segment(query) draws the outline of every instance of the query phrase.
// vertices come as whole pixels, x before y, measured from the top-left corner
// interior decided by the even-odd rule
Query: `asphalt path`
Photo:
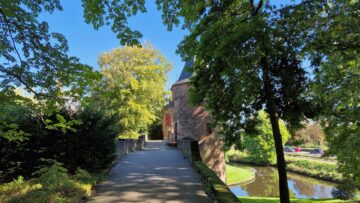
[[[121,159],[118,163],[112,170],[106,180],[99,184],[96,190],[96,194],[90,198],[88,202],[94,203],[111,202],[147,202],[151,203],[166,202],[187,202],[191,203],[216,202],[206,194],[205,189],[201,182],[198,174],[194,171],[189,162],[182,155],[179,150],[167,147],[163,142],[147,142],[145,146],[144,150],[136,152],[130,153]]]

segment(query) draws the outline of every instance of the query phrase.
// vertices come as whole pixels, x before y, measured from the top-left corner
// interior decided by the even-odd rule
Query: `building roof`
[[[184,66],[180,76],[178,80],[176,81],[181,81],[187,79],[189,79],[192,75],[191,71],[190,73],[188,69],[188,68],[192,67],[194,63],[194,61],[192,58],[191,60],[186,62]]]

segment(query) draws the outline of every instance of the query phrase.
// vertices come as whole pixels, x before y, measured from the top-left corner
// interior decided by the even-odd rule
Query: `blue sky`
[[[93,29],[92,25],[84,23],[82,8],[80,0],[67,0],[61,2],[64,11],[57,11],[52,14],[43,14],[40,19],[48,22],[51,32],[58,32],[64,35],[68,41],[70,49],[69,54],[78,57],[82,63],[90,65],[96,69],[98,69],[97,61],[99,54],[121,46],[120,45],[119,41],[109,27],[106,26],[102,27],[98,30]],[[184,64],[179,56],[175,53],[178,44],[187,32],[178,28],[174,28],[172,32],[167,31],[166,27],[162,24],[161,13],[158,11],[154,1],[147,1],[147,8],[148,12],[143,14],[141,13],[129,19],[129,24],[132,28],[140,31],[143,35],[143,41],[149,41],[166,56],[167,59],[173,63],[173,69],[168,75],[168,80],[166,85],[166,89],[169,89],[174,82],[178,79]]]
[[[52,14],[45,13],[40,16],[40,20],[46,21],[49,23],[50,31],[62,33],[68,41],[70,49],[69,54],[78,57],[82,63],[90,65],[96,69],[98,69],[97,59],[100,54],[121,46],[117,37],[107,26],[102,27],[98,30],[93,29],[92,25],[86,24],[84,21],[82,8],[80,0],[66,0],[61,2],[64,11],[57,11]],[[169,89],[171,86],[179,77],[184,64],[180,57],[175,52],[179,43],[187,32],[178,28],[174,28],[172,32],[167,31],[166,27],[162,23],[161,14],[158,10],[153,0],[148,0],[146,5],[147,9],[147,13],[141,13],[129,19],[129,24],[132,28],[140,31],[143,35],[143,41],[149,41],[153,44],[155,48],[160,50],[173,65],[173,68],[168,75],[168,80],[166,84],[166,89]],[[274,4],[289,2],[290,0],[280,1],[282,0],[275,0]]]

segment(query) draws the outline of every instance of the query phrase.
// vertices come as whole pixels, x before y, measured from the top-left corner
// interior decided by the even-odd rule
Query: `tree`
[[[303,144],[308,145],[316,145],[316,146],[325,144],[324,143],[325,135],[323,130],[319,123],[310,122],[306,123],[304,128],[297,131],[294,134],[289,142],[295,145]]]
[[[309,39],[307,52],[312,60],[312,65],[316,67],[314,89],[314,94],[317,99],[320,111],[319,119],[322,123],[329,146],[329,151],[337,156],[340,171],[348,181],[358,187],[360,186],[360,162],[359,158],[360,150],[360,139],[359,135],[360,131],[360,92],[359,88],[360,82],[360,56],[359,52],[360,48],[359,44],[360,36],[360,16],[359,11],[360,5],[360,1],[350,1],[339,0],[331,2],[333,4],[324,4],[321,6],[314,6],[309,15],[295,19],[300,20],[312,19],[310,24],[313,37]],[[313,3],[318,5],[321,3]]]
[[[63,35],[56,33],[49,33],[48,24],[37,20],[38,15],[43,11],[51,13],[56,10],[62,10],[61,6],[58,0],[42,0],[38,1],[26,0],[5,0],[0,2],[0,82],[0,105],[8,107],[20,105],[31,106],[33,113],[41,115],[47,114],[60,109],[70,100],[78,101],[89,92],[91,84],[100,78],[99,74],[92,71],[92,67],[79,63],[79,59],[67,55],[69,48],[66,40]],[[25,134],[16,128],[16,123],[10,123],[5,120],[0,120],[0,137],[4,138],[21,140]],[[15,94],[18,89],[22,89],[25,91],[23,95]],[[1,111],[1,117],[6,117],[6,111]]]
[[[61,6],[57,0],[43,0],[35,2],[28,0],[14,1],[6,0],[0,2],[0,39],[2,46],[0,50],[1,62],[0,66],[1,82],[1,92],[14,91],[14,87],[21,87],[34,97],[37,101],[45,101],[49,105],[61,104],[65,96],[70,97],[77,98],[82,95],[87,91],[92,79],[99,76],[94,74],[89,66],[79,63],[78,58],[67,56],[68,47],[67,42],[63,35],[56,33],[49,33],[47,22],[40,22],[36,19],[40,12],[44,10],[50,13],[57,9],[62,10]]]
[[[98,1],[82,0],[83,4],[83,9],[85,22],[93,25],[94,29],[98,29],[102,26],[107,25],[111,25],[112,31],[116,33],[122,45],[140,45],[139,39],[143,35],[138,31],[133,31],[128,25],[127,18],[135,15],[139,12],[146,12],[145,4],[145,0],[135,0],[131,1],[123,0],[114,0]]]
[[[292,129],[298,127],[305,114],[313,110],[308,100],[316,97],[319,101],[317,110],[321,110],[321,120],[328,135],[327,139],[331,142],[331,150],[337,153],[342,170],[350,180],[359,183],[358,164],[358,114],[359,38],[359,1],[333,0],[303,1],[286,5],[276,10],[268,1],[239,0],[215,1],[156,0],[158,7],[163,10],[163,21],[170,28],[181,23],[185,29],[189,29],[190,33],[179,47],[179,51],[186,60],[196,56],[196,63],[192,70],[195,76],[192,82],[193,97],[195,102],[206,101],[206,105],[218,123],[222,125],[228,142],[234,141],[236,137],[240,136],[243,128],[247,133],[253,131],[256,124],[257,111],[264,107],[270,117],[276,149],[280,181],[280,194],[282,202],[289,202],[284,159],[282,149],[282,141],[278,123],[279,118],[285,120]],[[83,81],[82,74],[68,75],[67,71],[86,74],[88,68],[80,65],[74,58],[66,57],[67,48],[61,35],[47,33],[47,25],[36,21],[37,14],[43,9],[50,11],[61,8],[58,0],[41,0],[36,2],[25,0],[14,1],[6,0],[0,3],[1,42],[3,46],[0,53],[6,63],[1,64],[0,69],[2,81],[2,95],[14,95],[11,90],[16,86],[22,86],[38,98],[44,98],[50,95],[62,95],[61,87],[80,87],[87,83],[73,83],[69,80]],[[95,1],[83,0],[85,22],[93,24],[95,29],[112,23],[112,30],[116,33],[122,44],[139,44],[140,33],[129,28],[127,24],[127,18],[137,13],[146,11],[144,0],[129,1],[119,0]],[[308,95],[306,91],[308,81],[301,61],[306,55],[311,61],[313,66],[318,68],[315,72],[315,91]],[[46,101],[51,106],[56,106],[57,100],[50,97]],[[54,67],[72,67],[64,71],[56,71]],[[77,94],[83,88],[76,88],[68,92]],[[60,42],[55,45],[51,44],[51,36]],[[24,26],[9,26],[12,24],[17,25],[21,21]],[[43,71],[31,73],[33,69]],[[17,45],[21,45],[23,49],[17,49]],[[3,101],[10,101],[7,96]],[[29,63],[33,68],[27,69]]]
[[[299,36],[304,42],[303,54],[309,59],[314,70],[314,78],[311,95],[316,103],[317,111],[321,114],[317,117],[321,123],[325,133],[326,140],[329,144],[329,151],[337,156],[340,170],[348,181],[350,183],[360,186],[360,163],[358,158],[360,153],[359,148],[360,140],[358,135],[360,131],[359,116],[359,106],[360,102],[359,98],[360,58],[359,52],[360,48],[358,41],[360,40],[360,16],[359,12],[360,2],[354,1],[337,0],[329,2],[329,1],[322,0],[320,1],[304,1],[300,5],[289,8],[298,15],[290,16],[289,22],[297,25],[297,29],[303,33]]]
[[[166,81],[166,74],[171,69],[171,65],[159,51],[155,50],[148,44],[143,48],[134,46],[115,49],[111,52],[102,54],[99,58],[99,64],[104,76],[104,81],[103,94],[105,98],[104,106],[120,116],[119,123],[123,129],[120,134],[122,137],[136,138],[141,132],[145,132],[148,128],[148,126],[158,119],[162,109],[165,104],[165,98],[166,92],[163,87]]]
[[[281,135],[278,123],[279,118],[283,119],[293,128],[300,127],[300,121],[304,119],[304,111],[309,110],[308,98],[305,92],[307,85],[306,72],[301,63],[299,52],[303,45],[302,39],[298,37],[302,33],[296,28],[296,24],[288,24],[287,17],[294,15],[294,8],[274,10],[269,2],[260,0],[257,4],[253,0],[245,1],[236,0],[230,1],[181,1],[157,0],[158,8],[163,10],[163,20],[170,30],[173,25],[178,25],[183,21],[183,27],[191,32],[180,45],[179,52],[186,61],[196,57],[194,66],[191,70],[194,74],[191,86],[194,102],[199,103],[206,101],[205,105],[209,109],[217,123],[221,125],[228,138],[232,139],[234,135],[240,135],[241,129],[248,131],[254,128],[254,120],[258,111],[264,107],[270,117],[276,149],[279,178],[280,197],[282,202],[289,202],[289,195]],[[114,25],[126,29],[126,16],[130,16],[139,9],[143,11],[144,0],[131,3],[124,1],[107,1],[106,3],[98,2],[92,5],[101,9],[97,16],[98,21],[92,21],[95,27],[111,20],[115,21]],[[123,12],[120,8],[115,12],[110,9],[108,5],[118,5],[126,5]],[[130,43],[137,42],[132,39],[128,40],[126,33],[123,37],[118,34],[123,43]],[[104,10],[105,5],[110,13]]]
[[[283,119],[292,129],[301,126],[300,121],[304,119],[306,114],[311,113],[311,106],[305,91],[308,84],[305,68],[301,62],[302,58],[299,51],[303,45],[303,41],[298,38],[300,34],[296,24],[289,24],[287,19],[294,14],[292,9],[282,8],[277,10],[266,1],[233,1],[217,2],[199,1],[195,2],[183,1],[177,2],[158,1],[165,14],[166,21],[171,25],[176,21],[171,18],[184,17],[184,26],[190,30],[190,34],[181,43],[178,51],[186,60],[195,56],[195,64],[190,70],[194,75],[191,81],[192,100],[196,103],[204,103],[217,123],[221,125],[226,139],[237,140],[233,138],[241,135],[243,131],[248,132],[255,131],[257,112],[265,107],[265,111],[269,114],[276,151],[279,177],[279,187],[281,202],[289,202],[289,193],[287,185],[286,168],[283,149],[283,142],[278,122],[279,118]]]
[[[263,111],[259,111],[258,118],[259,122],[256,127],[256,134],[250,134],[244,133],[243,142],[243,147],[249,152],[249,156],[256,162],[263,163],[269,163],[273,164],[276,163],[276,159],[275,146],[273,138],[271,124],[268,115]],[[284,144],[290,137],[290,133],[289,133],[285,124],[282,120],[279,120],[279,125],[282,138]]]

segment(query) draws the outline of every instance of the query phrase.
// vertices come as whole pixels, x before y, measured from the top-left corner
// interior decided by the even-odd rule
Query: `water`
[[[255,179],[247,183],[231,186],[230,189],[235,195],[240,196],[258,196],[277,197],[279,196],[278,187],[278,176],[276,168],[270,167],[257,167],[251,167],[255,172]],[[327,181],[323,181],[305,176],[299,175],[292,173],[288,173],[288,184],[290,195],[291,197],[302,198],[311,198],[316,199],[329,198],[333,198],[331,193],[334,188],[335,190],[335,184]],[[245,167],[240,165],[239,167]]]

